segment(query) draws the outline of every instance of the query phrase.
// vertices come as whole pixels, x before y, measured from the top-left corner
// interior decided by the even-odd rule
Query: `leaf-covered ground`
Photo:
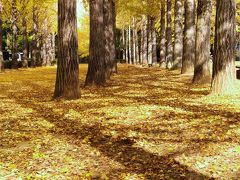
[[[0,75],[0,179],[109,179],[214,179],[239,179],[240,175],[240,95],[222,98],[209,96],[209,86],[191,86],[191,77],[179,75],[179,71],[169,71],[156,68],[143,68],[124,65],[120,65],[119,74],[114,76],[105,89],[88,88],[82,89],[82,99],[73,101],[52,100],[55,78],[55,67],[12,71],[8,71]],[[80,76],[82,84],[86,73],[86,65],[81,65],[81,71]]]

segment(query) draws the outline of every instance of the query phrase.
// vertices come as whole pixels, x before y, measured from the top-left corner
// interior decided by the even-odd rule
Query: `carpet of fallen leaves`
[[[82,88],[82,99],[72,101],[52,100],[56,71],[55,67],[10,71],[0,74],[0,179],[101,179],[195,179],[238,179],[240,175],[240,95],[225,97],[216,97],[208,95],[210,86],[202,86],[192,85],[190,76],[179,75],[179,71],[169,71],[157,68],[143,68],[124,65],[119,65],[119,74],[114,76],[105,88]],[[80,78],[83,85],[87,67],[86,65],[81,65]]]

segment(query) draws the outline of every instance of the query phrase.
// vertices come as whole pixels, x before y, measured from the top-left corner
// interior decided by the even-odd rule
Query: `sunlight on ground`
[[[82,89],[82,98],[74,101],[53,101],[52,97],[55,79],[55,67],[30,69],[15,71],[8,71],[0,75],[0,156],[0,178],[11,179],[23,178],[62,179],[66,178],[73,179],[88,179],[92,178],[101,179],[181,179],[204,179],[208,178],[237,179],[240,169],[240,94],[230,97],[217,97],[209,96],[209,86],[200,86],[190,85],[191,77],[179,75],[179,71],[168,71],[155,68],[138,68],[124,65],[120,65],[119,74],[114,76],[106,88],[90,88]],[[81,65],[80,76],[82,86],[87,69],[86,65]]]

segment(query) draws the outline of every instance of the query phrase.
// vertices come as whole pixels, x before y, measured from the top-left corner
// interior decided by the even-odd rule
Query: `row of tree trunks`
[[[122,37],[123,49],[122,54],[123,52],[123,58],[127,60],[125,61],[130,64],[143,64],[156,65],[157,63],[157,37],[155,27],[156,20],[152,17],[143,16],[141,22],[141,35],[139,38],[139,33],[136,19],[134,17],[132,21],[132,26],[128,26],[127,30],[126,31],[124,27],[122,30]]]
[[[0,2],[0,71],[1,73],[4,69],[3,58],[3,53],[2,38],[3,33],[2,30],[2,26],[3,22],[2,19],[3,5],[1,0]]]
[[[85,85],[86,86],[96,85],[97,87],[101,86],[105,86],[106,80],[106,67],[108,67],[105,62],[109,63],[109,61],[106,61],[107,53],[106,49],[107,45],[105,45],[106,41],[106,37],[105,28],[106,30],[104,19],[104,0],[92,0],[94,1],[90,1],[90,30],[91,28],[90,35],[90,56],[88,70]],[[115,21],[111,20],[112,24]],[[115,61],[115,58],[114,60],[111,61]]]

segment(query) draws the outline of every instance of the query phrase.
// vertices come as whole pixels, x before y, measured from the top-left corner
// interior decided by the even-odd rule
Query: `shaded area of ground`
[[[231,179],[237,179],[239,175],[240,163],[240,137],[240,96],[222,98],[207,96],[209,92],[209,86],[194,86],[190,84],[192,77],[179,75],[179,71],[168,71],[155,68],[138,68],[130,66],[120,66],[119,74],[113,77],[108,87],[99,89],[91,88],[82,90],[82,99],[74,101],[53,101],[51,98],[54,86],[55,68],[42,68],[34,70],[12,71],[0,75],[0,96],[2,100],[0,104],[0,129],[1,133],[0,158],[0,176],[15,178],[20,177],[61,179],[59,178],[82,179],[163,179],[210,179],[214,178]],[[87,67],[82,66],[80,76],[83,82]]]

